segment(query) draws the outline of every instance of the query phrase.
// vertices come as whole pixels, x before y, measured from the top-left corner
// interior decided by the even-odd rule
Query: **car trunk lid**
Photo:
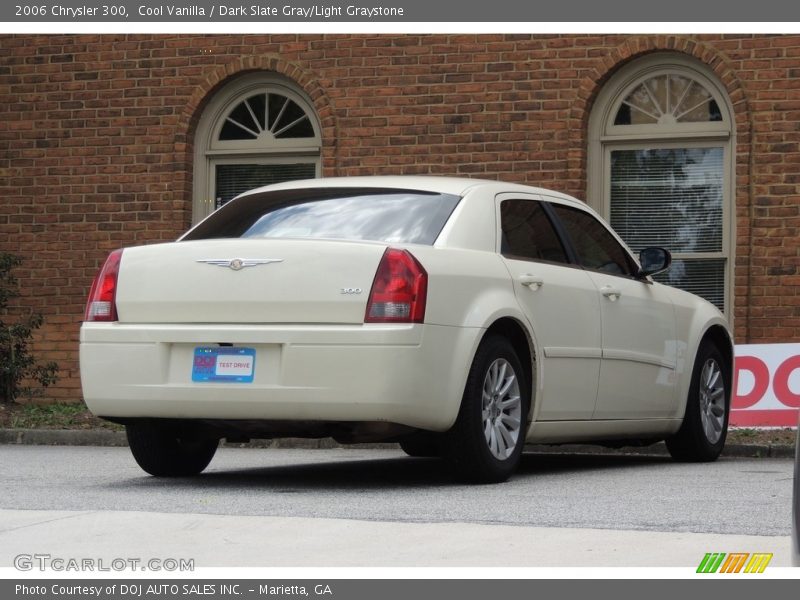
[[[120,323],[363,323],[368,296],[379,263],[386,247],[385,243],[297,239],[217,239],[192,242],[180,242],[125,249],[121,261],[116,302]]]

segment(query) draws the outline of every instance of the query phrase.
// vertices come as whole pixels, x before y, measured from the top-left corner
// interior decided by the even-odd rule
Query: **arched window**
[[[193,224],[240,193],[260,186],[291,180],[313,178],[319,175],[321,139],[319,122],[310,100],[289,80],[276,74],[261,72],[235,79],[217,92],[201,115],[195,139]]]
[[[631,248],[637,252],[646,246],[661,246],[671,250],[674,259],[672,268],[655,279],[705,297],[731,318],[733,239],[732,227],[734,207],[732,154],[734,126],[727,94],[704,65],[687,57],[658,53],[631,63],[612,77],[599,94],[590,118],[589,167],[589,202],[606,217]]]

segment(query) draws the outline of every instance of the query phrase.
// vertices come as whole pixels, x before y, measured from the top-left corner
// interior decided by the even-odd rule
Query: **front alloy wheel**
[[[674,459],[689,462],[706,462],[716,460],[724,447],[727,431],[731,391],[726,385],[731,381],[730,366],[716,346],[709,342],[705,342],[700,346],[695,362],[683,422],[678,432],[666,440],[667,448]]]
[[[714,359],[710,358],[706,361],[701,373],[699,387],[700,414],[703,430],[709,443],[716,444],[720,439],[725,422],[726,410],[725,404],[726,400],[723,376],[719,365]]]

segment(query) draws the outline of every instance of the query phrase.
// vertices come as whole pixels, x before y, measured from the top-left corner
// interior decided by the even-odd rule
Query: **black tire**
[[[528,382],[514,348],[507,339],[499,336],[491,336],[483,340],[478,349],[468,376],[457,421],[443,438],[444,454],[459,479],[476,483],[497,483],[507,480],[518,467],[525,441],[528,408],[530,395]],[[484,386],[489,380],[491,367],[497,361],[504,361],[513,371],[519,390],[519,423],[514,444],[507,443],[507,456],[499,459],[490,447],[491,443],[484,432],[483,405]],[[493,414],[489,405],[487,414]]]
[[[441,436],[433,433],[425,432],[419,432],[410,435],[399,442],[401,448],[409,457],[426,458],[437,457],[441,456]]]
[[[666,440],[667,449],[675,460],[686,462],[710,462],[716,460],[724,448],[730,411],[731,391],[731,366],[723,357],[716,345],[705,341],[699,348],[693,369],[684,418],[681,427],[677,433]],[[718,433],[719,439],[713,439],[716,429],[712,426],[709,434],[703,422],[708,422],[708,417],[704,418],[705,406],[712,395],[718,398],[717,403],[711,402],[720,408],[724,407],[722,418],[721,428]],[[713,395],[705,391],[709,387],[702,381],[709,368],[719,370],[718,380],[722,390],[721,395],[713,388]]]
[[[143,423],[125,425],[129,446],[136,462],[145,472],[158,477],[183,477],[198,475],[208,466],[216,451],[219,440],[193,440],[190,436],[182,435],[175,429],[163,426]]]

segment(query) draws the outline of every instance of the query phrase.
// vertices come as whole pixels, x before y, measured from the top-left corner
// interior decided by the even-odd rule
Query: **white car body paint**
[[[533,383],[527,441],[568,442],[629,438],[663,438],[680,428],[697,349],[710,327],[721,327],[730,341],[727,322],[715,307],[696,296],[659,284],[543,262],[512,260],[499,254],[499,204],[503,198],[537,198],[594,212],[578,200],[549,190],[490,181],[429,177],[326,178],[281,184],[244,193],[241,199],[306,188],[385,188],[446,193],[463,197],[432,245],[312,239],[207,239],[124,249],[117,291],[118,322],[84,322],[80,335],[81,377],[86,404],[98,416],[147,418],[388,422],[431,431],[445,431],[455,423],[472,359],[487,329],[499,319],[512,319],[523,328],[530,343]],[[364,324],[365,307],[378,264],[387,246],[409,250],[429,274],[425,323]],[[194,347],[227,343],[256,349],[253,384],[192,383],[191,368]],[[280,259],[236,270],[197,260]],[[360,288],[363,294],[341,292]],[[611,287],[622,295],[606,294]]]

